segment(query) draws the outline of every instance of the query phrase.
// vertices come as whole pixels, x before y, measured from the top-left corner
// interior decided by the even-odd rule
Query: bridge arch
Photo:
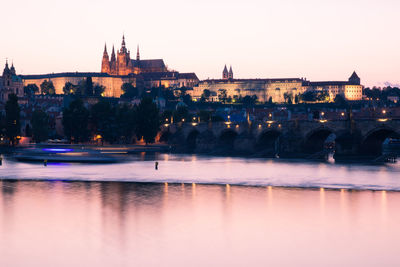
[[[336,137],[335,132],[333,129],[326,127],[319,127],[309,132],[306,136],[304,140],[304,142],[303,149],[305,153],[316,153],[332,147],[326,147],[326,142],[328,141],[328,137],[330,137],[329,143],[333,143],[335,141]],[[330,146],[333,144],[329,144]]]
[[[168,143],[169,140],[171,136],[171,132],[169,130],[165,130],[161,132],[160,135],[159,142]]]
[[[218,144],[219,148],[224,149],[222,150],[230,151],[234,150],[234,144],[235,140],[238,136],[238,134],[235,130],[231,129],[224,129],[220,134],[218,138]]]
[[[200,133],[198,130],[194,129],[192,130],[191,130],[187,136],[186,141],[186,145],[187,149],[189,152],[193,152],[196,149],[197,139]]]
[[[372,130],[365,134],[364,138],[362,140],[360,150],[361,153],[367,155],[374,155],[374,156],[383,154],[382,153],[382,145],[385,139],[388,138],[400,138],[400,133],[394,129],[389,127],[379,127]]]
[[[256,150],[261,151],[263,151],[263,154],[270,156],[274,156],[277,152],[278,148],[278,144],[277,143],[279,139],[279,138],[282,134],[282,132],[278,130],[273,129],[269,130],[269,129],[264,131],[258,136],[256,144]]]

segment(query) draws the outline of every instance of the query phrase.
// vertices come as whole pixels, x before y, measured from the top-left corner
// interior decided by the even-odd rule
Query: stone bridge
[[[319,153],[328,149],[334,150],[336,155],[369,155],[373,156],[380,155],[383,141],[388,137],[400,138],[400,120],[382,119],[356,120],[343,120],[330,121],[324,120],[284,121],[273,121],[245,123],[222,122],[204,123],[188,123],[166,124],[161,127],[160,141],[167,142],[175,147],[178,151],[185,152],[244,154],[249,154],[262,156],[305,157]]]

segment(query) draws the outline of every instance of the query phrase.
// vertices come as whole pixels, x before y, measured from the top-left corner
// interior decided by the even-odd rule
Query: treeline
[[[397,87],[393,87],[387,86],[389,87],[379,88],[375,87],[371,88],[365,88],[364,91],[364,95],[371,100],[373,100],[388,101],[388,97],[391,96],[400,97],[400,89]]]
[[[93,105],[88,109],[80,98],[73,100],[68,107],[63,110],[63,124],[65,136],[73,143],[87,142],[92,138],[111,143],[129,143],[134,142],[134,137],[138,140],[143,140],[147,143],[153,143],[159,130],[160,123],[160,119],[158,107],[151,98],[146,97],[141,100],[140,105],[131,106],[125,105],[113,105],[108,101],[102,99],[97,103]]]
[[[77,85],[68,82],[64,84],[63,93],[66,95],[93,96],[102,96],[105,90],[105,87],[93,82],[91,77],[88,77],[80,81]],[[46,80],[41,83],[40,88],[35,84],[29,84],[24,87],[24,92],[26,96],[31,96],[40,92],[41,94],[46,95],[55,95],[56,91],[53,82],[50,80]]]

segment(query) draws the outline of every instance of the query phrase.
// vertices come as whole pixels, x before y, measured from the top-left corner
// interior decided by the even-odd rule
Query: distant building
[[[22,81],[20,77],[16,75],[16,71],[14,65],[12,64],[11,68],[9,68],[7,60],[4,68],[2,76],[0,78],[0,102],[5,102],[8,100],[8,96],[11,94],[15,94],[19,97],[22,97],[24,94],[23,88],[24,86]]]
[[[329,95],[330,101],[334,101],[335,97],[339,95],[343,96],[346,100],[354,101],[358,100],[362,100],[363,92],[363,86],[361,85],[361,81],[358,75],[354,71],[350,78],[346,81],[332,81],[314,82],[310,82],[306,84],[307,90],[322,91],[326,91]]]
[[[222,74],[222,79],[211,79],[200,81],[198,85],[193,88],[192,95],[193,99],[197,100],[201,99],[203,93],[206,89],[210,91],[210,96],[209,101],[220,101],[219,97],[214,96],[223,96],[232,99],[233,103],[237,99],[247,96],[257,96],[257,100],[261,102],[266,102],[271,101],[275,103],[286,103],[289,97],[293,102],[295,97],[309,90],[318,91],[326,91],[329,95],[330,101],[334,101],[336,95],[341,95],[348,100],[361,100],[363,87],[360,83],[360,77],[354,72],[348,81],[311,82],[301,78],[260,79],[234,79],[233,74],[232,67],[228,70],[225,64]]]
[[[130,58],[130,51],[126,48],[125,37],[123,36],[121,47],[116,56],[115,52],[114,47],[112,49],[111,58],[109,58],[106,45],[105,46],[103,54],[101,70],[102,73],[106,73],[112,75],[124,75],[144,73],[155,72],[166,72],[167,69],[162,59],[156,59],[144,60],[140,59],[139,45],[137,48],[136,60]]]
[[[304,80],[299,78],[266,79],[234,79],[232,68],[230,66],[229,72],[225,64],[222,74],[222,79],[211,79],[200,81],[198,85],[193,88],[192,94],[192,98],[196,100],[200,99],[205,89],[210,90],[210,96],[209,100],[214,101],[219,101],[219,96],[224,94],[234,102],[238,99],[247,96],[256,96],[258,101],[262,102],[266,102],[271,99],[274,103],[281,103],[285,102],[285,94],[293,99],[297,95],[302,93],[307,89],[303,86]]]
[[[63,94],[63,88],[67,82],[77,84],[88,77],[92,78],[93,83],[101,85],[105,87],[104,96],[109,97],[120,97],[123,92],[121,86],[125,83],[130,83],[137,87],[149,88],[162,86],[175,88],[186,87],[191,87],[196,86],[199,80],[195,73],[180,73],[176,71],[169,71],[164,63],[163,59],[157,59],[141,60],[138,46],[136,59],[130,59],[130,51],[126,49],[125,37],[123,36],[121,47],[115,55],[114,46],[112,50],[111,59],[109,58],[106,46],[104,50],[101,67],[101,72],[85,73],[78,72],[46,74],[38,75],[22,75],[21,77],[24,85],[35,84],[39,87],[45,80],[52,81],[55,88],[56,94]]]

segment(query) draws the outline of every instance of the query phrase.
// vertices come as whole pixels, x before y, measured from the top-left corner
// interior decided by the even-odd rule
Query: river
[[[399,266],[400,258],[397,245],[400,239],[400,165],[344,165],[298,161],[288,161],[160,154],[156,155],[141,154],[131,162],[107,165],[71,164],[50,164],[46,167],[40,164],[19,163],[6,159],[0,167],[0,266],[268,266]],[[159,170],[153,169],[156,159],[159,163]]]

